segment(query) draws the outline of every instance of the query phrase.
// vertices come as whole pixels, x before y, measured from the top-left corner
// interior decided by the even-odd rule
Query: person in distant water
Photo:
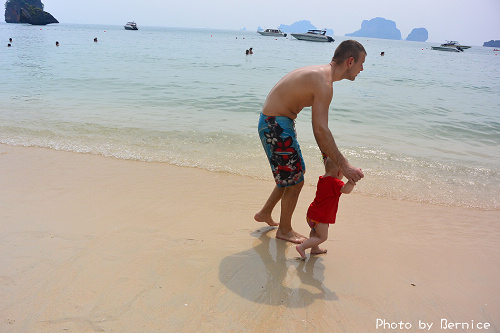
[[[9,38],[9,42],[12,43],[12,38]]]
[[[8,47],[11,47],[11,45],[12,44],[8,43]]]
[[[250,52],[247,48],[246,53],[247,56],[248,54],[249,56]]]
[[[381,52],[381,54],[379,55],[384,56],[385,54],[385,52]]]
[[[57,40],[56,42],[56,46],[59,46],[59,42]]]
[[[98,42],[98,39],[96,38],[94,38],[94,42]]]
[[[325,174],[319,177],[315,199],[309,206],[306,217],[307,222],[311,229],[310,237],[301,244],[297,245],[296,249],[302,258],[306,259],[305,250],[311,248],[311,254],[326,254],[328,250],[319,248],[319,245],[328,239],[328,233],[329,225],[335,223],[339,200],[342,193],[348,194],[353,190],[355,183],[350,180],[346,183],[342,182],[343,175],[337,165],[329,158],[323,155],[323,159],[325,167]]]
[[[364,48],[359,42],[352,40],[345,40],[337,47],[331,62],[327,64],[302,67],[291,72],[284,77],[272,88],[265,101],[259,121],[258,130],[261,141],[269,161],[276,185],[261,210],[255,214],[254,219],[259,222],[264,222],[271,226],[279,226],[276,234],[276,238],[300,244],[307,238],[294,231],[291,224],[292,218],[304,180],[305,167],[295,130],[295,119],[304,107],[311,107],[312,125],[314,135],[321,152],[325,153],[339,168],[344,176],[350,181],[355,183],[364,177],[362,170],[351,165],[338,149],[333,136],[328,127],[329,108],[333,95],[333,82],[345,79],[354,81],[356,77],[363,69],[363,64],[367,54]],[[272,219],[273,209],[281,199],[281,212],[279,224]]]
[[[249,50],[249,54],[253,54],[253,48],[250,48]]]

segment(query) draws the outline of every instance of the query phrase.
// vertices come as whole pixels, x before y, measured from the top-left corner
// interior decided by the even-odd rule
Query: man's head
[[[359,72],[363,70],[363,64],[365,60],[367,53],[362,44],[354,40],[344,40],[336,49],[332,61],[337,65],[347,65],[347,74],[346,78],[353,81]]]
[[[335,51],[332,61],[339,65],[351,57],[353,58],[355,62],[358,62],[362,53],[366,56],[367,54],[362,44],[354,40],[346,40],[339,44]]]

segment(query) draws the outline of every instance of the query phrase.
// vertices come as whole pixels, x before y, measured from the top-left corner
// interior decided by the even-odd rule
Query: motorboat
[[[458,41],[446,41],[446,43],[444,43],[439,46],[432,46],[431,48],[434,50],[444,51],[453,52],[462,52],[466,49],[468,49],[472,47],[470,46],[461,45]]]
[[[457,47],[464,50],[467,49],[471,48],[471,46],[468,46],[462,45],[457,41],[446,41],[446,43],[441,44],[441,47],[448,47],[457,48]]]
[[[327,36],[326,34],[326,30],[311,29],[306,33],[291,33],[291,35],[297,39],[302,40],[318,42],[333,42],[334,40],[331,36]]]
[[[132,21],[133,22],[127,22],[125,26],[123,27],[127,30],[138,30],[137,25],[136,23]]]
[[[279,37],[286,37],[287,35],[288,34],[284,33],[279,29],[266,29],[263,31],[257,31],[260,35],[264,36]]]
[[[444,46],[446,47],[440,46],[431,46],[432,50],[446,51],[451,52],[463,52],[463,49],[459,49],[459,47],[454,47]]]

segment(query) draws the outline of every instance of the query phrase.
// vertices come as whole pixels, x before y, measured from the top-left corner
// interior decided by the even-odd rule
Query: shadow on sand
[[[222,260],[219,269],[219,279],[227,288],[242,297],[254,302],[271,305],[283,305],[293,308],[299,308],[308,306],[318,299],[325,300],[338,300],[336,294],[323,285],[324,266],[321,257],[313,256],[305,261],[299,259],[298,252],[296,257],[287,258],[285,254],[288,247],[287,243],[270,236],[275,229],[270,227],[255,230],[251,235],[257,238],[251,249],[228,256]],[[293,247],[288,250],[296,251]]]

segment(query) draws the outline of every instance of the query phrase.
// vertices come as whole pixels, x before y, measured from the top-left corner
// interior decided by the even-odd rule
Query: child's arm
[[[357,185],[352,181],[350,180],[342,187],[340,192],[345,194],[349,194],[353,190],[355,185]]]

